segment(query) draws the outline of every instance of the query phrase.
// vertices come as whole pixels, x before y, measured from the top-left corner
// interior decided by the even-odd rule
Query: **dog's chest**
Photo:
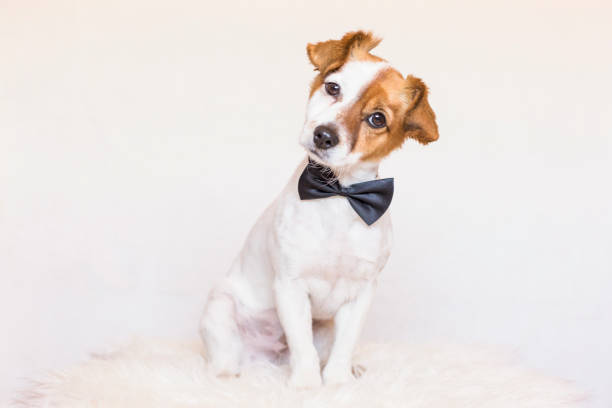
[[[284,202],[277,223],[277,230],[282,256],[291,267],[289,271],[279,270],[278,273],[288,273],[304,282],[308,289],[312,305],[313,317],[322,319],[332,317],[341,305],[355,297],[366,283],[376,278],[389,256],[391,244],[391,226],[388,214],[383,215],[377,222],[369,226],[359,218],[346,199],[342,197],[330,197],[325,199],[302,201],[298,200],[288,200]]]

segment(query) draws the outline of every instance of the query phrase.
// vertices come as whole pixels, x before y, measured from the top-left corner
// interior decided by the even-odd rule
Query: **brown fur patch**
[[[439,138],[438,128],[435,114],[428,102],[428,88],[422,80],[411,75],[406,77],[406,92],[410,98],[409,105],[406,116],[404,120],[404,130],[407,132],[406,136],[415,139],[421,143],[426,144],[435,141]]]
[[[348,60],[352,59],[382,61],[382,59],[369,53],[372,49],[378,45],[381,40],[373,36],[372,33],[360,31],[346,33],[340,40],[331,40],[307,45],[307,53],[311,62],[319,73],[312,83],[311,88],[310,95],[323,84],[324,78],[332,72],[341,68]]]
[[[405,80],[400,73],[394,69],[388,68],[379,74],[363,93],[358,101],[342,116],[341,120],[354,139],[352,143],[353,151],[362,153],[362,160],[379,160],[403,144],[406,138],[412,138],[424,144],[437,140],[438,132],[434,114],[427,100],[427,86],[419,79],[409,75]],[[383,112],[387,121],[387,127],[376,129],[369,126],[366,121],[367,117],[376,112]]]

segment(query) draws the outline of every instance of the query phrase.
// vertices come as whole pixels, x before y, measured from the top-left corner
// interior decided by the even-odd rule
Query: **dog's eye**
[[[340,87],[337,83],[331,82],[326,82],[325,85],[325,89],[328,94],[332,96],[336,96],[340,94]]]
[[[383,113],[379,112],[375,112],[367,117],[367,121],[369,125],[373,128],[381,128],[385,126],[386,126],[386,119]]]

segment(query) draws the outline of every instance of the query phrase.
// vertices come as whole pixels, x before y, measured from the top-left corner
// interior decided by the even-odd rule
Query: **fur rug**
[[[52,374],[23,393],[17,405],[31,407],[94,407],[98,408],[147,407],[181,408],[186,407],[210,408],[335,407],[399,407],[438,408],[471,407],[502,408],[583,407],[585,397],[568,382],[540,375],[514,364],[509,357],[496,351],[453,346],[373,345],[361,346],[355,357],[355,363],[366,368],[361,377],[346,385],[299,391],[288,388],[285,383],[289,367],[264,364],[250,366],[239,378],[217,378],[208,373],[200,343],[175,343],[156,341],[140,341],[108,354],[94,356],[89,361],[67,370]]]

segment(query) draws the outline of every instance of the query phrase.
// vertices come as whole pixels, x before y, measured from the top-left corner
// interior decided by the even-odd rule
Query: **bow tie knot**
[[[392,178],[379,179],[353,184],[347,187],[342,187],[337,179],[331,170],[316,163],[309,159],[309,161],[300,177],[298,184],[298,192],[301,200],[316,199],[330,197],[336,195],[347,198],[351,206],[367,225],[371,225],[383,215],[390,205],[392,199],[394,187]]]
[[[341,188],[338,192],[337,194],[344,197],[348,197],[349,195],[345,190]]]

